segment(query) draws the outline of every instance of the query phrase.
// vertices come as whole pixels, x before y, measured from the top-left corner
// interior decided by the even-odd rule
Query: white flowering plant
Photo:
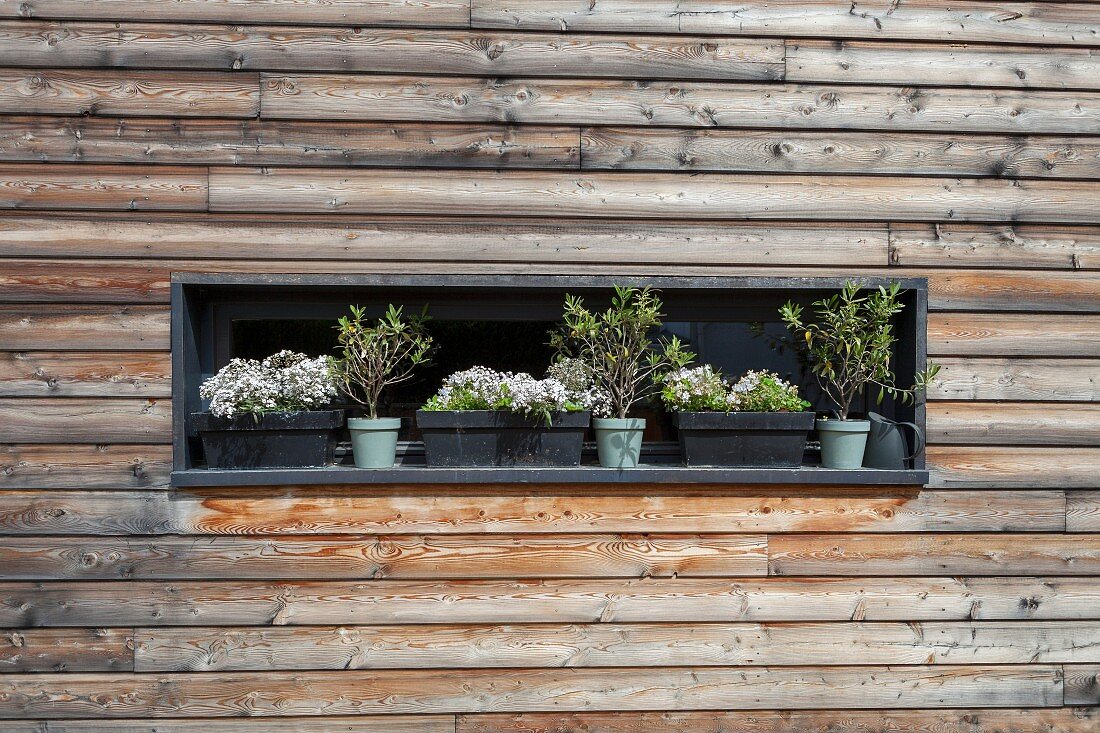
[[[445,379],[441,388],[421,409],[430,411],[504,410],[538,417],[551,424],[553,412],[574,412],[593,408],[599,396],[591,388],[580,391],[566,386],[560,379],[552,375],[540,380],[525,372],[500,372],[479,365],[470,369],[454,373]]]
[[[325,356],[311,358],[305,354],[284,350],[262,360],[236,358],[200,385],[200,396],[210,401],[209,411],[215,416],[229,418],[244,414],[261,415],[268,412],[296,412],[316,409],[327,405],[337,394],[332,358]]]
[[[798,387],[782,379],[775,373],[767,371],[749,371],[734,383],[728,380],[709,364],[691,368],[684,368],[668,373],[661,378],[661,399],[669,410],[684,412],[710,411],[719,412],[800,412],[810,407],[810,403],[799,396]]]

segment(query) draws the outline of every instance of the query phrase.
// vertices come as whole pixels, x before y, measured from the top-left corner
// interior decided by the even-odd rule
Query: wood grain
[[[1073,178],[1089,179],[1100,177],[1100,143],[1089,137],[1066,137],[938,134],[896,132],[700,129],[625,127],[583,128],[581,135],[583,169],[699,171],[824,174],[925,175],[998,177]],[[914,265],[903,250],[898,262]],[[1039,238],[1049,230],[1041,228],[1034,233]],[[986,264],[1002,264],[989,255]],[[950,230],[960,225],[948,224],[939,227]],[[1049,252],[1048,258],[1055,261],[1056,250]],[[982,232],[999,230],[984,226]],[[1012,227],[1003,227],[998,231],[1012,231]],[[942,264],[942,258],[929,264]],[[932,227],[922,227],[922,234]]]
[[[134,670],[133,635],[128,629],[51,629],[47,630],[7,629],[0,632],[0,671],[7,673],[54,672],[128,672]]]
[[[144,171],[112,166],[52,165],[22,165],[0,164],[0,207],[22,209],[168,210],[202,211],[207,208],[208,189],[206,171],[177,167],[163,167]]]
[[[948,224],[923,225],[917,224],[891,224],[891,262],[904,266],[949,267],[997,267],[1007,269],[1052,268],[1078,270],[1100,270],[1100,230],[1092,228],[991,226]]]
[[[1020,706],[1049,707],[1062,705],[1061,666],[1015,666],[790,668],[671,668],[588,670],[466,670],[459,676],[450,671],[402,670],[280,674],[188,675],[50,674],[0,677],[0,718],[18,718],[48,714],[55,718],[161,716],[207,717],[385,713],[504,712],[549,708],[558,711],[618,709],[647,710],[794,708],[807,709],[860,705],[866,708],[971,706],[1004,707]]]
[[[462,625],[325,627],[137,629],[134,635],[135,670],[139,672],[221,672],[226,671],[469,668],[585,668],[639,666],[722,666],[849,665],[854,653],[862,664],[905,665],[1100,663],[1100,625],[1077,622],[982,622],[798,624],[634,624],[474,626]]]
[[[807,535],[769,535],[769,574],[785,576],[920,575],[1040,575],[1047,574],[1088,576],[1100,573],[1100,537],[1088,534],[1044,535],[1033,534],[911,535]]]
[[[886,44],[871,42],[800,41],[786,44],[786,72],[783,79],[792,82],[830,82],[1024,88],[1049,89],[1096,89],[1100,76],[1100,55],[1092,49],[1057,49],[1049,48],[1023,49],[1013,47],[973,45],[945,47],[941,44]]]
[[[91,70],[25,69],[0,69],[0,113],[22,115],[32,114],[53,115],[114,115],[247,118],[257,116],[260,104],[259,81],[256,74],[116,70],[107,73]]]
[[[931,478],[929,486],[939,488],[1063,488],[1100,488],[1100,447],[1010,447],[930,446],[926,452],[931,469]]]
[[[683,263],[686,257],[702,265],[818,265],[883,266],[886,261],[887,227],[881,224],[846,225],[778,223],[767,226],[743,222],[660,222],[629,220],[595,221],[549,219],[407,218],[338,219],[314,217],[206,215],[109,215],[27,216],[0,216],[0,257],[101,257],[171,259],[185,257],[209,259],[220,258],[337,260],[345,263],[364,261],[411,261],[442,258],[487,261],[606,263],[624,261],[669,266]],[[235,243],[231,251],[223,245],[227,240]]]
[[[858,731],[890,731],[894,733],[925,733],[930,730],[946,733],[1045,733],[1052,730],[1061,733],[1091,733],[1100,717],[1096,709],[1080,708],[1010,710],[975,708],[966,710],[812,711],[709,711],[646,713],[584,713],[462,714],[457,717],[457,733],[635,733],[639,731],[660,731],[664,733],[743,733],[806,733],[810,731],[834,731],[846,733]],[[165,733],[176,733],[173,729],[165,729]]]
[[[291,717],[285,718],[252,718],[190,720],[180,719],[110,720],[49,720],[50,733],[240,733],[247,730],[256,733],[455,733],[454,715],[380,715],[376,716],[327,716],[316,718]],[[45,731],[29,731],[25,733],[45,733]],[[1077,733],[1074,729],[1067,729],[1067,733]]]
[[[700,174],[689,177],[665,173],[561,173],[510,171],[466,171],[459,178],[412,171],[371,170],[353,174],[325,169],[288,170],[216,167],[209,172],[209,209],[218,212],[337,212],[353,214],[501,215],[515,210],[530,215],[577,217],[650,217],[797,219],[811,214],[814,220],[877,219],[944,220],[997,220],[1090,223],[1100,221],[1092,202],[1100,195],[1100,184],[1056,181],[1003,181],[960,179],[829,177],[790,176],[781,178]]]
[[[389,124],[170,118],[19,117],[0,118],[0,160],[15,162],[51,162],[234,165],[316,165],[340,167],[370,166],[488,168],[579,168],[579,134],[576,128],[536,126],[418,124],[401,126]],[[1080,145],[1065,149],[1070,155],[1086,149]]]
[[[1100,491],[1075,491],[1067,493],[1066,516],[1067,531],[1074,532],[1100,532]]]
[[[263,73],[261,77],[261,117],[293,119],[478,122],[532,124],[664,126],[691,128],[733,127],[738,128],[827,129],[1080,135],[1100,132],[1100,93],[1047,91],[1041,96],[1028,91],[835,85],[684,83],[578,79],[501,79]]]
[[[1064,701],[1065,705],[1080,705],[1095,706],[1100,704],[1100,665],[1065,666]]]
[[[125,626],[170,626],[432,624],[569,623],[883,621],[1100,621],[1100,586],[1090,577],[960,577],[695,579],[682,577],[673,579],[428,580],[325,581],[303,582],[198,580],[163,583],[137,581],[8,582],[0,584],[0,618],[6,626],[40,627]]]
[[[930,354],[938,356],[993,356],[1024,357],[1067,356],[1100,357],[1100,318],[1078,315],[1042,315],[1002,313],[961,313],[957,314],[929,314],[928,345]]]
[[[949,357],[935,359],[942,369],[929,391],[929,399],[956,400],[1005,400],[1079,402],[1100,402],[1100,360],[1088,359],[1038,359],[1030,358],[998,359]]]
[[[38,443],[57,444],[80,443],[144,443],[165,444],[171,441],[171,402],[167,400],[132,398],[5,398],[0,399],[0,443]]]
[[[445,75],[482,75],[587,76],[617,78],[733,80],[778,80],[784,75],[784,43],[777,40],[605,35],[573,36],[550,34],[360,28],[306,28],[259,26],[166,25],[137,22],[109,23],[21,21],[0,21],[0,65],[70,67],[147,67],[231,71],[319,71]],[[1073,81],[1081,78],[1089,63],[1088,51],[1064,51],[1047,64],[1058,64]],[[1044,69],[1025,54],[1015,55],[1014,62],[1039,70]]]
[[[166,445],[58,445],[0,445],[0,489],[46,489],[80,487],[90,489],[124,489],[167,488],[172,459],[171,447]]]
[[[109,306],[76,304],[68,304],[63,306],[43,305],[32,306],[18,305],[0,305],[0,343],[5,349],[70,351],[119,350],[163,351],[168,349],[168,309],[162,306]]]
[[[1002,531],[1059,532],[1065,530],[1065,495],[1059,491],[966,492],[962,491],[848,491],[836,496],[802,496],[773,490],[768,496],[740,495],[685,495],[651,496],[615,493],[601,496],[552,496],[548,487],[535,496],[452,495],[427,489],[428,495],[382,494],[345,487],[338,491],[283,489],[258,496],[253,493],[221,494],[209,491],[139,492],[54,491],[0,492],[0,535],[271,535],[412,533],[438,535],[473,533],[524,534],[606,532],[730,533],[741,532],[859,532]]]
[[[1067,404],[1003,403],[993,404],[953,401],[928,404],[928,440],[936,444],[989,445],[1061,445],[1094,446],[1100,445],[1100,406],[1081,404]]]
[[[477,535],[417,536],[398,535],[356,539],[259,539],[216,537],[200,538],[168,537],[144,540],[139,538],[9,538],[0,547],[0,557],[8,579],[126,579],[271,578],[294,579],[323,578],[363,579],[380,578],[419,578],[612,577],[765,575],[766,537],[755,535],[540,535],[492,538]]]
[[[168,354],[159,352],[36,352],[18,351],[14,352],[0,352],[0,397],[168,397],[171,393],[171,369]]]
[[[577,0],[473,0],[472,21],[475,27],[539,29],[563,31],[701,32],[724,35],[761,35],[994,42],[1036,44],[1094,45],[1100,32],[1100,9],[1080,4],[1036,2],[967,2],[962,6],[943,0],[910,0],[894,3],[883,0],[859,0],[854,4],[837,0],[747,0],[730,7],[710,0],[603,0],[593,3]]]
[[[466,27],[469,23],[469,0],[249,0],[245,2],[230,0],[97,0],[93,3],[74,0],[0,0],[0,17],[107,20],[111,21],[136,18],[173,22],[266,23],[340,24],[345,25],[443,26]]]

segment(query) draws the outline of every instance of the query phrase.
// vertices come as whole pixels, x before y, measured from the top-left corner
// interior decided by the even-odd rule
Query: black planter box
[[[344,415],[342,410],[282,412],[259,415],[242,415],[231,418],[217,417],[208,412],[192,414],[193,425],[200,435],[208,468],[224,469],[296,468],[325,466],[334,463],[337,429],[343,425]]]
[[[773,468],[801,466],[808,434],[814,425],[815,412],[683,412],[672,415],[678,431],[683,461],[686,466],[727,466]]]
[[[504,466],[508,467],[579,466],[584,437],[590,421],[590,411],[553,413],[551,426],[542,418],[505,411],[426,411],[417,411],[417,425],[423,437],[428,467]]]

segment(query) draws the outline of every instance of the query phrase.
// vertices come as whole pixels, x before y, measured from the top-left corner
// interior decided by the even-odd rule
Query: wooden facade
[[[0,0],[0,730],[4,733],[629,733],[654,730],[681,733],[1088,733],[1100,729],[1100,2],[984,0]],[[173,271],[245,273],[537,273],[917,276],[929,279],[929,352],[944,368],[928,404],[930,486],[923,488],[744,486],[446,486],[169,488],[172,413],[168,298]]]

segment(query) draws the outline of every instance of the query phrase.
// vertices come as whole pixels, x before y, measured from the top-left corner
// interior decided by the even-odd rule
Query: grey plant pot
[[[370,469],[377,468],[391,468],[396,460],[396,450],[401,423],[401,418],[349,418],[347,422],[351,440],[354,464],[358,468]]]
[[[343,410],[324,410],[326,411],[271,412],[256,416],[243,414],[232,418],[217,417],[208,412],[192,414],[192,424],[200,436],[208,468],[217,469],[249,469],[317,467],[333,464],[336,444],[336,429],[343,423]]]
[[[633,468],[639,464],[644,430],[646,426],[646,419],[637,418],[618,419],[614,418],[595,418],[591,421],[596,434],[599,462],[601,466],[611,468]]]
[[[815,425],[821,444],[821,458],[823,467],[837,469],[857,469],[862,467],[870,428],[870,420],[817,420]]]
[[[766,468],[802,466],[808,432],[814,427],[815,416],[813,412],[678,412],[673,414],[673,421],[677,428],[683,461],[686,466],[736,466]]]
[[[541,418],[505,411],[431,411],[419,410],[416,419],[424,442],[427,465],[433,467],[485,466],[558,467],[576,466],[580,464],[584,436],[589,424],[590,412],[553,412],[550,426]]]

